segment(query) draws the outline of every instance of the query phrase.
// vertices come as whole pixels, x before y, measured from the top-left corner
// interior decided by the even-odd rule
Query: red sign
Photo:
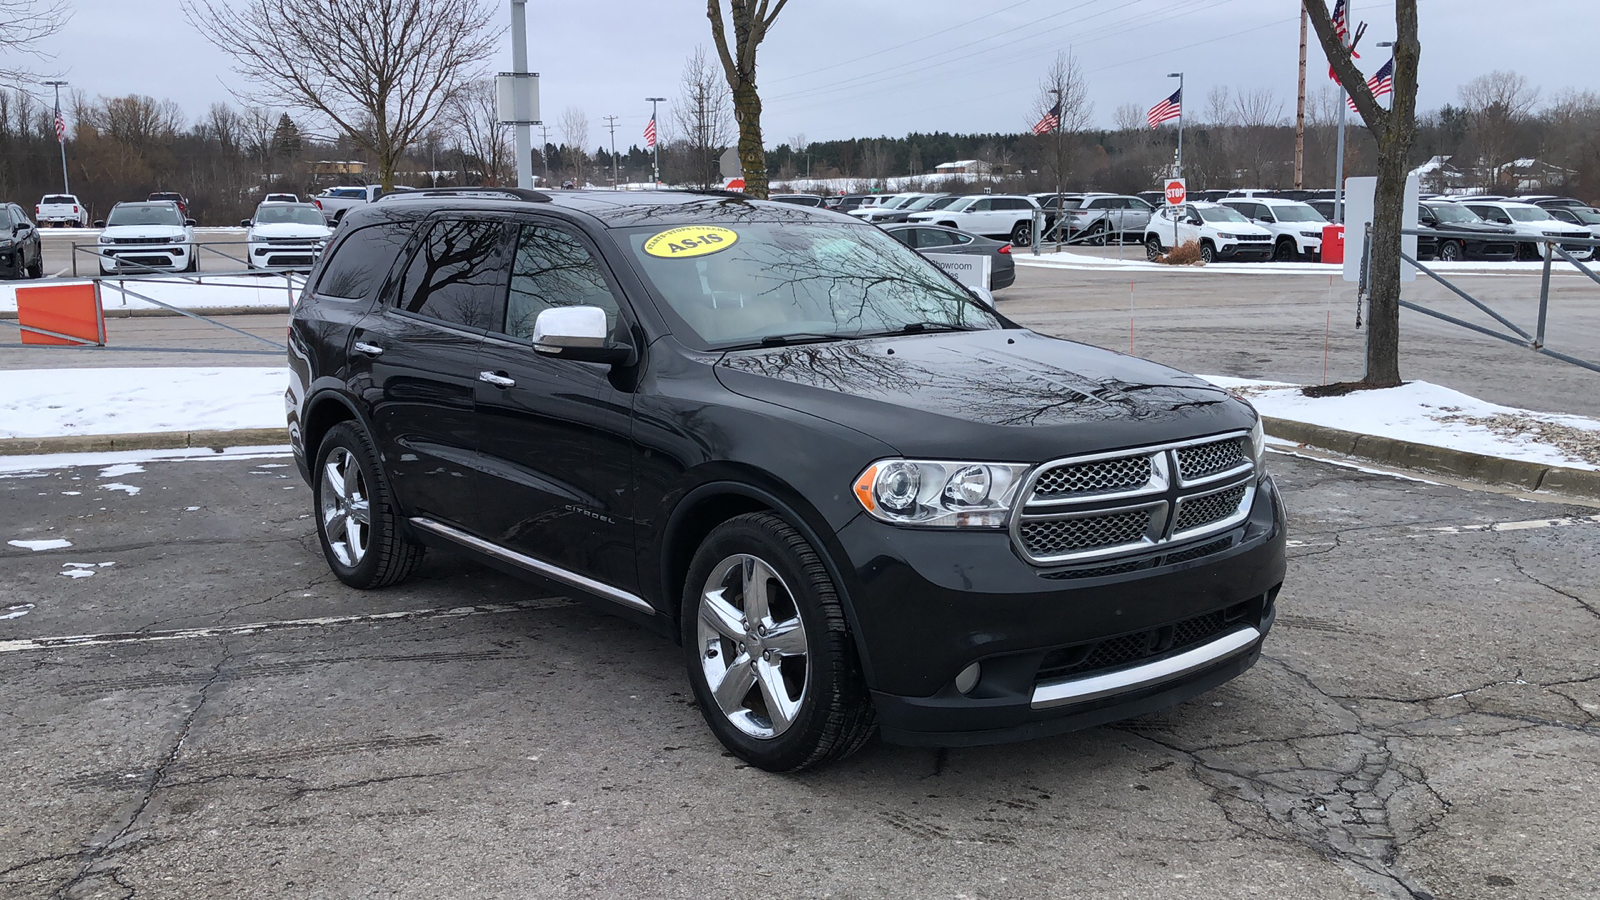
[[[727,181],[723,190],[743,192],[745,189],[745,182],[743,178],[732,178]]]
[[[1168,205],[1175,206],[1183,204],[1186,199],[1186,183],[1184,178],[1174,178],[1168,180],[1165,185],[1165,198]]]

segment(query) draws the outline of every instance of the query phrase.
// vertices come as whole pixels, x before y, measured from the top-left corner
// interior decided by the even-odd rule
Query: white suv
[[[192,272],[198,270],[193,233],[194,220],[185,218],[175,201],[118,202],[111,210],[98,237],[99,268],[102,275],[126,272],[137,274],[155,270]]]
[[[1196,202],[1177,206],[1163,206],[1152,216],[1144,233],[1147,256],[1152,262],[1166,250],[1193,241],[1200,245],[1201,259],[1207,263],[1222,259],[1265,260],[1271,257],[1273,250],[1273,235],[1264,228],[1251,223],[1235,209],[1217,203]]]
[[[252,218],[240,222],[246,229],[246,260],[248,268],[310,268],[331,237],[332,231],[325,223],[323,211],[309,203],[262,202]]]
[[[1512,228],[1520,236],[1536,238],[1558,238],[1591,239],[1592,235],[1584,228],[1556,219],[1544,208],[1530,204],[1506,200],[1489,202],[1473,200],[1461,204],[1490,223]],[[1542,258],[1546,244],[1520,243],[1517,258],[1522,259]],[[1580,244],[1563,245],[1563,249],[1576,259],[1585,260],[1592,256],[1593,248]]]
[[[1277,261],[1292,261],[1298,258],[1320,260],[1323,227],[1329,224],[1325,217],[1307,204],[1292,200],[1260,197],[1238,198],[1229,197],[1220,201],[1221,205],[1228,206],[1274,235],[1273,259]]]
[[[1031,243],[1031,230],[1035,210],[1039,209],[1038,203],[1030,197],[1017,195],[975,195],[960,198],[942,209],[911,214],[906,221],[931,223],[993,238],[1004,238],[1019,246]]]

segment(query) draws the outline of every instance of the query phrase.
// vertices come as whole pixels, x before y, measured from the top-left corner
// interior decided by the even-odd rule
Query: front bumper
[[[153,270],[166,271],[180,271],[188,267],[191,249],[185,244],[101,244],[98,250],[101,268],[108,272],[125,272],[136,274]]]
[[[1258,260],[1269,259],[1273,253],[1274,245],[1270,242],[1259,242],[1222,243],[1217,246],[1217,259]]]
[[[309,241],[296,243],[251,242],[247,246],[247,264],[249,268],[296,269],[310,269],[314,264],[317,256],[321,253],[324,245],[320,242]]]
[[[1073,567],[1040,568],[1025,563],[1012,548],[1008,534],[972,531],[943,533],[892,527],[862,515],[839,532],[839,541],[854,564],[845,577],[882,734],[887,742],[951,746],[1004,742],[1089,727],[1171,706],[1235,677],[1253,665],[1274,619],[1274,603],[1286,570],[1283,508],[1270,477],[1262,478],[1248,519],[1228,533],[1148,555]],[[964,693],[956,687],[957,676],[975,662],[980,666],[979,680]]]

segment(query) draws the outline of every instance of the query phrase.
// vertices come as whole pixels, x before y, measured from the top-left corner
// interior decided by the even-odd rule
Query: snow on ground
[[[1064,250],[1059,253],[1042,250],[1038,257],[1025,248],[1014,249],[1012,256],[1017,265],[1080,270],[1144,272],[1176,272],[1268,275],[1300,274],[1342,276],[1341,265],[1312,262],[1219,262],[1201,266],[1172,266],[1146,261],[1143,247],[1128,244],[1122,248],[1123,257],[1105,257]],[[1536,261],[1519,262],[1515,261],[1496,262],[1482,261],[1448,262],[1428,261],[1424,263],[1429,269],[1444,275],[1455,273],[1522,275],[1542,273],[1543,263]],[[1552,266],[1554,274],[1581,274],[1575,266],[1561,259]]]
[[[216,449],[208,448],[178,448],[155,450],[113,451],[93,453],[67,453],[11,456],[0,456],[0,479],[46,477],[45,472],[49,470],[132,462],[195,462],[290,458],[291,452],[287,445],[270,445]],[[186,511],[196,511],[202,507],[186,507]]]
[[[47,539],[43,540],[7,540],[8,545],[36,552],[72,547],[71,541],[63,539]]]
[[[281,428],[285,426],[284,395],[289,374],[285,368],[142,368],[52,369],[0,371],[0,438],[253,428]]]
[[[1201,377],[1246,396],[1266,416],[1503,458],[1523,460],[1539,464],[1600,470],[1600,420],[1579,416],[1537,412],[1493,404],[1444,387],[1425,382],[1411,382],[1397,388],[1353,392],[1340,397],[1306,398],[1295,385],[1210,375]]]
[[[126,309],[153,309],[159,306],[126,294],[118,286],[179,308],[198,310],[232,307],[279,309],[288,308],[305,280],[303,275],[294,276],[292,280],[285,274],[263,274],[257,275],[203,276],[199,282],[154,276],[148,278],[104,279],[101,288],[101,305],[107,311]],[[30,286],[25,282],[0,283],[0,312],[15,312],[17,308],[15,288]],[[88,279],[76,280],[50,281],[51,285],[88,283]]]

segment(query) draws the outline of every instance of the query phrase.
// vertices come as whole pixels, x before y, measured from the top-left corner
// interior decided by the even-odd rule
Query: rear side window
[[[333,249],[315,288],[315,294],[339,299],[360,300],[372,298],[406,243],[413,229],[411,223],[384,223],[360,228],[348,233]]]
[[[506,265],[504,225],[501,221],[469,219],[446,219],[433,222],[407,268],[399,294],[400,308],[407,312],[439,320],[468,330],[487,331],[498,327],[504,314]]]
[[[41,205],[50,204],[74,204],[77,202],[73,197],[65,195],[48,195],[43,198]]]
[[[575,306],[594,306],[605,310],[609,326],[615,328],[618,312],[618,303],[596,261],[587,247],[568,231],[548,226],[526,224],[521,226],[514,258],[504,332],[512,336],[531,340],[538,315],[546,309]]]

